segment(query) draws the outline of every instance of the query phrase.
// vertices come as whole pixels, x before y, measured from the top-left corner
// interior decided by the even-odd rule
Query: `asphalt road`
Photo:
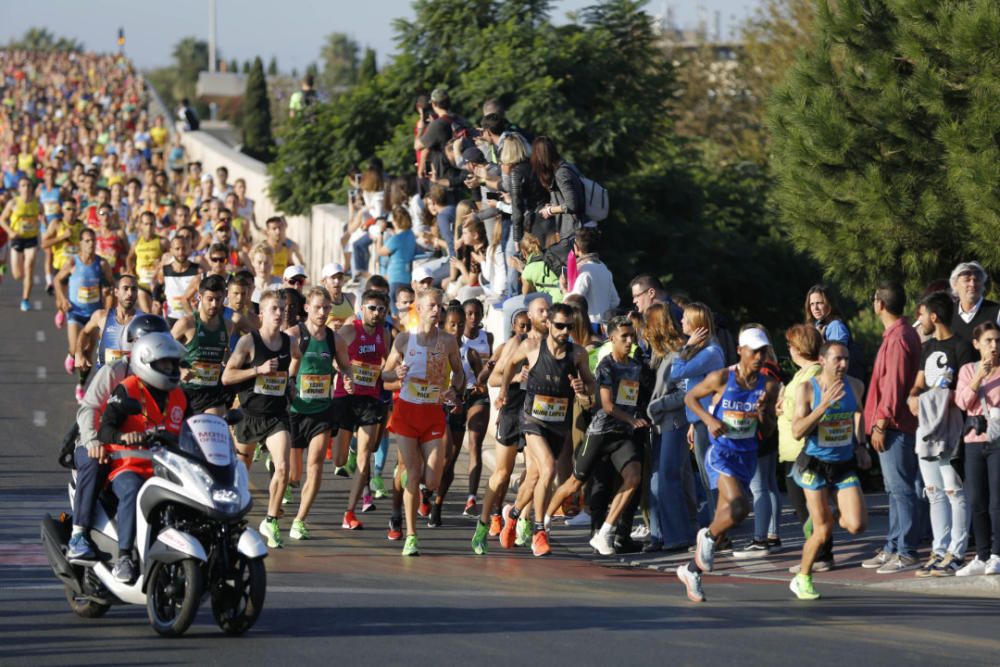
[[[996,626],[1000,604],[996,600],[924,596],[826,584],[821,602],[800,603],[789,594],[787,582],[736,576],[706,577],[708,603],[691,605],[674,576],[645,570],[606,567],[588,554],[581,531],[558,527],[553,530],[554,557],[535,560],[528,551],[503,552],[494,541],[487,557],[473,557],[468,547],[473,521],[459,516],[464,478],[458,479],[441,528],[421,530],[421,558],[402,559],[399,544],[385,541],[388,504],[360,517],[368,524],[365,531],[349,532],[337,528],[346,497],[347,480],[328,480],[311,522],[315,540],[292,544],[268,557],[269,594],[259,623],[242,639],[222,636],[205,607],[185,638],[162,640],[150,630],[143,607],[115,607],[102,619],[90,622],[72,615],[48,566],[37,535],[40,516],[65,510],[65,472],[54,463],[59,441],[74,414],[73,381],[63,372],[64,334],[54,329],[52,303],[43,293],[36,297],[42,309],[22,314],[9,276],[0,285],[0,436],[3,442],[0,481],[0,665],[127,664],[387,664],[729,664],[768,665],[791,660],[802,664],[937,665],[959,658],[967,665],[998,664],[1000,652]],[[261,468],[253,473],[254,484],[261,489],[266,475]]]

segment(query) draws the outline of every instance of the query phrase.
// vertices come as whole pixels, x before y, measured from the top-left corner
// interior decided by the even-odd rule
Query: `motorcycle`
[[[242,635],[254,625],[262,609],[266,591],[266,572],[263,561],[268,549],[260,534],[243,520],[253,507],[246,468],[237,458],[228,426],[242,418],[236,409],[223,418],[203,413],[188,418],[177,436],[156,430],[145,433],[143,441],[152,461],[154,473],[141,487],[136,502],[137,577],[133,583],[122,583],[112,576],[111,562],[119,556],[114,494],[107,488],[101,495],[94,513],[94,525],[89,534],[99,556],[95,561],[68,560],[66,552],[72,529],[72,516],[64,512],[57,519],[47,514],[41,525],[41,536],[50,565],[64,585],[71,610],[82,618],[101,618],[113,604],[145,604],[151,626],[162,636],[180,636],[190,627],[204,598],[210,596],[213,615],[220,628],[229,635]],[[71,508],[75,497],[75,470],[67,489]],[[137,401],[129,410],[142,411]]]

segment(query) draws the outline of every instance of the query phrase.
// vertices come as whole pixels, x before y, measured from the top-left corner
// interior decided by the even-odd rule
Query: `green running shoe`
[[[524,546],[531,543],[533,535],[533,527],[531,521],[522,517],[517,522],[515,545],[520,546]]]
[[[419,556],[419,545],[417,535],[407,535],[402,552],[402,556]]]
[[[267,452],[264,458],[264,465],[265,469],[269,472],[273,472],[274,468],[272,458],[270,452]]]
[[[263,455],[263,448],[261,444],[257,444],[255,448],[254,454],[251,462],[258,462],[262,459]]]
[[[488,551],[487,542],[488,537],[489,525],[484,523],[480,520],[477,520],[477,524],[474,536],[471,541],[472,550],[477,555],[486,555]]]
[[[289,484],[285,489],[282,501],[282,505],[285,505],[291,502],[293,498],[293,492],[292,488]]]
[[[348,472],[352,475],[356,472],[357,468],[357,453],[353,450],[349,450],[347,461],[345,466]]]
[[[261,523],[259,527],[259,531],[266,540],[268,548],[282,548],[283,544],[277,519],[271,519],[265,518]]]
[[[294,519],[289,533],[289,537],[294,540],[306,540],[311,539],[311,535],[304,521],[298,519]]]
[[[814,589],[811,575],[806,575],[801,573],[796,575],[794,579],[790,582],[790,589],[796,596],[800,600],[816,600],[820,598],[820,594]]]
[[[389,494],[380,475],[373,475],[370,483],[375,499],[382,499],[388,497]]]

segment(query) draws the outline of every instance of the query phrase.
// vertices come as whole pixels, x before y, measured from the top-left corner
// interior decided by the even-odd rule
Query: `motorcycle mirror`
[[[136,415],[141,414],[143,410],[142,405],[139,401],[133,398],[126,398],[122,403],[122,408],[125,413],[129,415]]]
[[[244,417],[244,412],[240,409],[231,409],[225,413],[224,420],[228,425],[233,426],[243,421]]]

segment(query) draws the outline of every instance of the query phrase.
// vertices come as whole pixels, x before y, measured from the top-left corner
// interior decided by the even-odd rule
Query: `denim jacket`
[[[713,338],[709,343],[691,358],[686,360],[681,355],[677,355],[672,364],[668,380],[675,381],[683,381],[683,388],[686,394],[705,378],[707,374],[725,367],[725,359],[723,351]],[[702,420],[690,410],[685,408],[686,417],[689,423],[697,423]],[[703,408],[708,410],[712,396],[706,396],[700,402]]]

